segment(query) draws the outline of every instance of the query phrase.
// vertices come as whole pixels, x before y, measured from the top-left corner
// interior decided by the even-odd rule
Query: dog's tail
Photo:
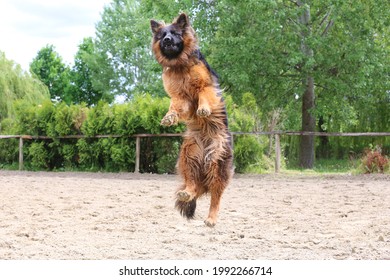
[[[177,200],[176,199],[175,207],[180,213],[182,216],[188,219],[193,219],[195,215],[196,205],[196,198],[195,198],[188,202]]]

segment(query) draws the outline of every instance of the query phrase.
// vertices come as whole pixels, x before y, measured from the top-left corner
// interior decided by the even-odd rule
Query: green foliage
[[[138,94],[133,97],[132,101],[122,104],[109,105],[103,102],[99,102],[96,107],[90,109],[81,129],[84,134],[88,136],[103,135],[111,135],[130,136],[134,134],[145,133],[157,134],[167,132],[183,132],[183,126],[168,128],[160,127],[160,122],[167,110],[169,105],[169,98],[154,98],[149,94]],[[94,169],[117,170],[121,170],[125,171],[134,170],[135,156],[135,138],[121,138],[117,139],[101,139],[97,140],[89,139],[82,139],[78,141],[78,146],[80,153],[80,165],[85,167],[90,166]],[[172,164],[165,159],[169,158],[176,158],[178,150],[177,148],[179,140],[169,139],[150,139],[146,138],[141,140],[141,152],[143,156],[140,168],[142,172],[173,172]]]
[[[61,102],[57,107],[54,116],[54,130],[56,135],[61,136],[67,135],[80,134],[81,130],[81,126],[85,118],[86,118],[85,113],[86,109],[79,105],[69,106]]]
[[[161,70],[150,55],[150,39],[149,22],[151,18],[168,22],[181,11],[187,12],[197,32],[200,47],[210,64],[220,76],[222,85],[233,96],[234,102],[240,105],[246,104],[242,96],[251,91],[261,112],[271,112],[280,108],[283,114],[280,125],[288,130],[302,130],[302,107],[304,88],[301,82],[310,75],[315,82],[315,107],[311,112],[318,122],[318,130],[335,132],[352,131],[389,131],[390,101],[388,93],[389,83],[389,64],[383,62],[389,60],[389,37],[388,21],[382,12],[390,8],[388,2],[367,1],[356,3],[349,1],[306,1],[304,6],[295,1],[238,1],[232,0],[210,1],[157,1],[115,0],[104,12],[97,29],[97,48],[103,55],[110,54],[106,61],[110,67],[102,66],[102,78],[108,68],[114,74],[111,79],[121,83],[111,84],[112,91],[124,93],[130,98],[133,92],[146,90],[156,95],[163,95],[160,78]],[[345,151],[345,145],[331,139],[329,145],[334,150]],[[290,151],[298,150],[299,141],[289,142]],[[306,11],[311,16],[305,24],[302,20],[302,14]],[[268,120],[268,113],[261,115],[259,119],[265,124]],[[328,150],[321,142],[317,146],[317,150]],[[313,55],[307,55],[307,50],[311,50]]]
[[[383,11],[388,10],[390,6],[388,1],[380,2],[371,0],[362,2],[342,1],[246,1],[222,0],[217,2],[216,9],[217,17],[209,24],[218,26],[208,45],[211,49],[210,63],[220,75],[224,86],[234,93],[235,101],[239,103],[242,93],[249,91],[254,93],[261,111],[268,112],[281,107],[285,116],[284,127],[288,130],[302,130],[302,108],[304,88],[301,82],[309,77],[314,78],[315,108],[309,111],[318,120],[322,117],[321,130],[334,132],[355,131],[390,131],[389,65],[383,61],[389,61],[389,23]],[[331,140],[330,145],[336,149],[346,151],[345,146]],[[307,23],[303,24],[302,16],[305,11],[310,15]],[[289,145],[294,152],[299,146],[299,142]]]
[[[16,124],[13,129],[13,133],[17,134],[40,135],[55,137],[57,136],[72,135],[80,134],[82,125],[86,117],[88,109],[83,105],[73,105],[69,106],[64,103],[54,103],[47,101],[39,105],[32,105],[28,102],[24,101],[20,101],[15,103],[16,116],[15,117]]]
[[[159,139],[157,143],[153,143],[153,145],[158,144],[158,149],[155,151],[157,160],[155,164],[157,173],[175,173],[176,167],[177,158],[179,154],[181,139],[177,138],[174,139],[170,138],[166,138],[164,139]]]
[[[77,149],[76,145],[72,144],[64,143],[61,147],[60,155],[62,156],[63,161],[63,165],[66,170],[70,170],[74,169],[77,165],[76,166],[77,160]]]
[[[98,161],[99,155],[99,150],[98,150],[94,141],[90,141],[87,139],[81,139],[77,141],[78,155],[78,162],[82,168],[83,167],[85,168],[83,169],[98,170],[95,166],[95,165]]]
[[[169,98],[152,98],[150,94],[139,94],[134,96],[132,101],[127,103],[111,105],[101,101],[94,107],[89,108],[84,104],[68,105],[64,103],[53,103],[49,101],[39,105],[32,105],[24,101],[17,102],[15,109],[16,113],[14,122],[8,119],[2,122],[8,133],[40,136],[45,135],[56,138],[53,140],[39,140],[35,142],[25,141],[25,166],[34,170],[41,169],[67,169],[122,171],[134,171],[135,155],[135,138],[129,136],[138,133],[145,133],[182,132],[184,127],[180,126],[169,128],[161,127],[160,121],[168,109],[169,103]],[[142,172],[173,172],[176,160],[171,161],[177,157],[180,138],[174,139],[158,138],[154,139],[141,139],[141,151],[144,156],[140,166]],[[0,153],[2,161],[11,163],[17,160],[17,144],[14,149],[6,149]],[[81,134],[88,136],[103,135],[116,135],[125,137],[97,139],[90,138],[76,139],[64,139],[56,137]],[[6,141],[0,141],[1,147],[10,143]]]
[[[240,173],[244,173],[248,172],[253,173],[258,173],[270,170],[273,166],[273,162],[264,154],[268,146],[270,139],[263,136],[247,135],[234,135],[234,156],[235,172]],[[240,106],[234,103],[232,96],[227,96],[225,99],[228,112],[230,130],[234,132],[260,132],[265,130],[261,120],[262,115],[256,103],[256,99],[252,93],[244,93],[240,103],[245,105]]]
[[[113,92],[118,95],[125,95],[129,100],[134,92],[145,91],[162,94],[161,81],[161,75],[157,75],[157,66],[153,60],[150,50],[151,34],[149,26],[149,21],[144,15],[139,12],[140,1],[132,0],[114,0],[111,4],[106,6],[102,15],[102,20],[97,24],[96,29],[97,40],[96,41],[97,54],[103,64],[100,73],[96,73],[95,79],[100,79],[108,76],[110,78],[109,82],[106,86],[110,92]]]
[[[84,39],[80,45],[75,57],[74,65],[70,73],[70,80],[71,84],[69,88],[69,94],[71,97],[71,101],[76,104],[85,103],[90,106],[98,103],[98,101],[103,100],[108,102],[112,102],[114,98],[113,94],[109,92],[107,88],[101,86],[102,82],[97,79],[105,78],[99,74],[103,68],[97,64],[97,56],[95,44],[92,38],[89,37]],[[106,79],[102,79],[107,83],[109,83]]]
[[[15,101],[24,101],[36,105],[40,104],[49,98],[49,94],[47,88],[38,80],[33,78],[30,74],[23,71],[20,66],[9,60],[7,60],[4,53],[0,51],[0,122],[7,118],[13,118],[15,114]],[[0,126],[0,133],[2,133],[2,129]]]
[[[70,96],[68,94],[70,83],[70,71],[69,67],[64,64],[60,55],[55,51],[55,47],[52,45],[47,45],[40,50],[30,65],[30,71],[36,75],[48,88],[52,99],[63,101],[67,102],[68,104],[72,101]]]
[[[240,106],[234,103],[232,95],[228,95],[225,100],[230,120],[229,127],[230,125],[230,130],[240,132],[258,132],[264,130],[261,119],[262,119],[262,114],[258,106],[257,106],[255,97],[252,93],[248,92],[243,94],[241,100],[239,100],[239,104],[244,104]]]
[[[33,170],[46,169],[48,168],[49,155],[45,147],[45,142],[32,142],[28,149],[28,155],[29,161]]]
[[[46,102],[38,106],[30,105],[26,102],[19,102],[16,107],[16,124],[9,126],[15,134],[23,134],[54,137],[54,140],[43,140],[25,141],[25,153],[26,167],[34,170],[42,169],[71,170],[75,169],[96,171],[100,170],[111,171],[133,171],[135,166],[135,138],[130,136],[137,134],[182,133],[185,129],[184,124],[168,128],[160,125],[161,120],[167,111],[170,103],[169,98],[154,98],[149,94],[137,94],[127,103],[111,105],[101,101],[96,106],[88,108],[85,104],[68,105],[62,102],[56,103]],[[174,138],[158,137],[146,137],[140,139],[141,155],[140,172],[169,173],[174,173],[177,159],[182,141],[181,137]],[[263,137],[236,135],[234,139],[234,150],[236,172],[261,172],[269,170],[272,166],[269,159],[263,154],[268,144],[267,138]],[[231,96],[226,97],[229,120],[233,131],[257,132],[261,130],[262,126],[259,120],[260,113],[257,107],[253,94],[247,93],[242,96],[248,106],[240,106],[234,104]],[[17,145],[13,148],[0,153],[7,163],[11,163],[17,160]],[[84,135],[88,137],[79,139],[59,138],[67,135]],[[120,137],[108,138],[92,138],[97,135],[114,135]],[[0,146],[7,142],[0,141]]]
[[[235,172],[240,173],[260,173],[265,171],[269,171],[273,166],[273,163],[264,155],[264,151],[266,147],[266,142],[262,141],[263,137],[247,135],[240,135],[234,137],[234,156]]]
[[[295,174],[293,173],[306,174],[323,174],[338,173],[355,174],[358,163],[358,160],[354,159],[317,159],[315,166],[312,170],[303,169],[299,167],[298,163],[293,164],[291,163],[287,163],[286,169],[284,172],[290,173]]]
[[[19,140],[17,139],[1,139],[0,142],[0,168],[6,168],[16,166],[18,166],[18,146]]]

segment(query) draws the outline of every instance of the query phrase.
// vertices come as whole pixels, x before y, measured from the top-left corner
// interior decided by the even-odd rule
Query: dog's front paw
[[[165,126],[169,126],[176,125],[178,122],[178,115],[175,113],[171,113],[164,116],[164,117],[161,121],[161,125]]]
[[[216,224],[216,220],[209,217],[204,221],[204,222],[206,226],[210,227],[214,227]]]
[[[212,111],[208,108],[204,107],[200,107],[199,109],[198,107],[197,114],[198,116],[202,117],[206,117],[210,116],[211,112]]]

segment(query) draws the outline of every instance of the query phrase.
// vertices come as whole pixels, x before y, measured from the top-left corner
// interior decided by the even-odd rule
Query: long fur
[[[185,123],[187,127],[178,161],[178,172],[184,180],[184,184],[177,192],[176,207],[183,216],[189,219],[194,217],[197,199],[207,193],[211,194],[211,200],[208,218],[204,222],[209,226],[214,226],[216,223],[221,197],[233,174],[231,139],[229,131],[226,111],[218,81],[218,76],[211,68],[199,50],[195,33],[186,14],[182,14],[169,25],[151,20],[151,26],[153,34],[152,49],[157,60],[161,65],[163,69],[162,77],[165,90],[171,98],[171,102],[169,110],[162,121],[162,125],[176,125],[179,121]],[[182,50],[173,57],[167,57],[162,50],[164,37],[172,35],[183,44]]]

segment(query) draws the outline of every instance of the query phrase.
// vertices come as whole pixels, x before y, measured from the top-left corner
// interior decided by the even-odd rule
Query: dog
[[[184,134],[177,165],[177,170],[185,182],[176,193],[176,199],[175,206],[184,218],[194,219],[197,199],[206,194],[211,196],[208,216],[204,223],[211,228],[216,225],[222,195],[233,175],[233,158],[231,134],[228,129],[228,123],[226,110],[219,84],[217,74],[212,70],[199,49],[195,32],[187,15],[183,12],[170,25],[152,20],[150,22],[153,35],[152,48],[155,58],[162,67],[162,77],[164,88],[170,99],[170,108],[160,123],[165,126],[171,126],[183,122],[187,128]]]

